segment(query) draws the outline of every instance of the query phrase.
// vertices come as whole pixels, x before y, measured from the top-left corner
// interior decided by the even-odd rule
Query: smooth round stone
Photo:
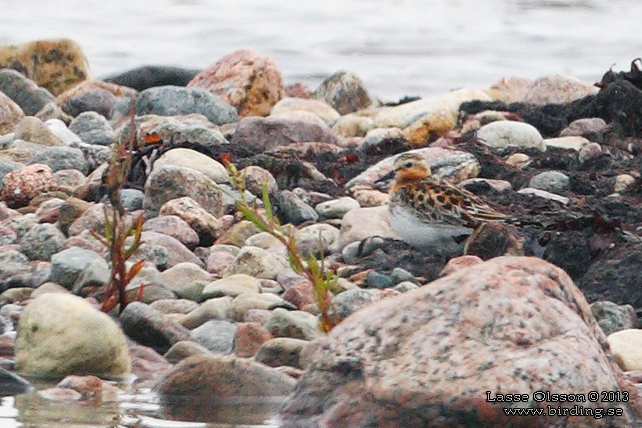
[[[621,174],[616,176],[614,185],[613,192],[620,193],[626,190],[629,186],[635,182],[635,178],[628,174]]]
[[[83,173],[78,170],[74,169],[68,169],[64,170],[55,171],[54,175],[59,185],[59,189],[68,189],[71,191],[73,191],[86,183],[87,179]]]
[[[413,282],[409,281],[404,281],[399,283],[395,286],[392,288],[396,291],[403,293],[419,288],[419,286]]]
[[[223,165],[217,161],[201,153],[191,149],[183,148],[176,148],[166,152],[154,162],[154,170],[164,165],[168,165],[181,166],[191,168],[201,172],[217,183],[227,183],[229,180],[229,174]]]
[[[191,331],[190,335],[192,339],[212,352],[219,354],[228,355],[232,354],[234,338],[238,327],[237,323],[224,320],[210,320]]]
[[[245,181],[246,189],[257,197],[262,198],[263,186],[266,185],[269,194],[275,194],[278,190],[278,185],[273,175],[267,170],[258,166],[250,165],[240,171],[241,175],[245,177]]]
[[[140,190],[136,189],[121,189],[120,192],[121,201],[125,209],[129,211],[135,211],[143,208],[144,193]]]
[[[296,111],[305,111],[313,113],[322,119],[325,123],[329,125],[335,121],[340,117],[340,114],[325,101],[317,99],[307,99],[290,97],[286,97],[277,102],[272,108],[270,115],[277,115],[285,112]]]
[[[553,138],[545,139],[544,144],[548,147],[552,147],[566,149],[570,149],[578,151],[583,147],[590,143],[589,139],[579,136],[567,136],[565,137]]]
[[[175,344],[163,355],[166,360],[171,364],[175,364],[181,361],[186,358],[190,357],[194,355],[207,355],[212,353],[208,349],[201,345],[195,342],[190,340],[191,341],[180,341]]]
[[[642,370],[642,330],[636,329],[628,329],[613,333],[608,336],[608,340],[613,358],[623,371]]]
[[[503,148],[511,146],[526,148],[536,148],[542,151],[546,150],[544,140],[539,132],[534,126],[522,122],[510,121],[497,121],[482,126],[477,132],[477,137],[484,143],[495,148]]]
[[[287,267],[285,260],[281,259],[265,250],[257,247],[245,246],[241,250],[232,263],[224,272],[224,276],[243,273],[259,279],[275,279],[279,272]]]
[[[375,271],[371,271],[367,275],[365,284],[367,288],[382,289],[389,288],[394,285],[392,280],[389,276],[381,274]]]
[[[191,311],[178,321],[180,324],[189,329],[193,329],[211,320],[223,320],[227,319],[227,313],[231,306],[233,298],[227,296],[226,297],[216,298],[207,300]]]
[[[177,264],[158,275],[157,282],[164,285],[182,297],[182,288],[194,281],[207,281],[212,279],[212,275],[195,264],[188,262],[182,262]]]
[[[62,120],[58,119],[48,119],[45,123],[48,128],[62,141],[64,145],[69,146],[76,146],[82,142],[81,138],[69,129],[66,124]]]
[[[271,367],[287,366],[299,368],[303,368],[300,363],[300,356],[303,351],[308,345],[310,341],[291,338],[282,337],[269,340],[262,345],[255,357],[255,361],[259,362]]]
[[[402,140],[405,138],[403,132],[399,128],[393,127],[387,128],[376,128],[369,131],[364,138],[359,147],[359,152],[368,152],[381,145],[391,140],[396,140],[394,139]]]
[[[21,120],[15,128],[14,140],[22,140],[46,146],[59,146],[63,144],[63,142],[39,119],[35,117],[29,116]]]
[[[373,99],[369,94],[363,82],[355,73],[346,71],[339,71],[327,77],[319,86],[315,91],[315,97],[324,100],[333,107],[341,114],[348,114],[369,107],[374,103]]]
[[[637,316],[634,308],[630,305],[618,305],[615,303],[608,301],[597,301],[590,304],[591,312],[606,335],[609,335],[618,331],[635,328],[637,322]]]
[[[263,249],[276,251],[285,255],[285,245],[277,238],[267,232],[261,232],[247,238],[244,244],[246,246],[253,246],[258,247]]]
[[[585,118],[581,119],[578,119],[572,122],[565,128],[560,132],[560,137],[571,136],[581,136],[586,134],[590,134],[602,132],[607,126],[606,122],[601,118]]]
[[[198,303],[194,301],[186,299],[162,299],[154,301],[150,305],[150,307],[164,314],[186,314],[190,312],[198,307]]]
[[[275,337],[288,337],[305,340],[311,340],[324,336],[323,332],[319,329],[318,325],[319,321],[317,317],[307,312],[301,311],[291,311],[281,308],[277,308],[272,311],[272,314],[266,326],[269,332]]]
[[[89,144],[93,144],[105,146],[112,144],[116,139],[116,134],[105,117],[93,111],[88,111],[80,114],[70,124],[69,129],[81,138],[82,141]]]
[[[408,271],[402,268],[396,267],[391,271],[390,277],[394,284],[397,284],[406,281],[417,282],[416,278]]]
[[[356,288],[358,289],[348,290],[335,296],[332,300],[333,305],[339,316],[340,320],[346,319],[349,315],[358,310],[379,301],[379,296],[375,290]]]
[[[30,158],[27,164],[31,165],[36,164],[44,164],[49,166],[53,172],[68,169],[76,169],[87,175],[89,171],[89,167],[82,151],[76,148],[61,146],[56,147],[52,147],[34,155]]]
[[[333,200],[320,203],[315,206],[315,210],[319,216],[327,218],[334,218],[341,219],[348,211],[360,208],[359,203],[354,199],[350,197],[340,197],[340,198]]]
[[[92,374],[98,376],[119,376],[131,372],[131,363],[127,343],[122,330],[109,316],[97,310],[89,303],[83,299],[69,294],[49,293],[37,298],[24,310],[18,324],[18,337],[16,343],[16,368],[18,372],[40,377],[56,377],[72,374],[81,375]]]
[[[320,246],[324,251],[336,252],[340,251],[339,244],[339,240],[340,230],[328,224],[322,223],[317,223],[302,228],[295,233],[296,246],[299,251],[305,254],[312,253],[320,256],[319,252]]]
[[[204,299],[207,299],[226,296],[235,297],[243,293],[261,293],[261,282],[257,279],[248,275],[242,274],[236,274],[212,282],[206,285],[202,293]]]
[[[560,193],[569,189],[570,183],[570,178],[566,175],[558,171],[545,171],[533,177],[530,181],[529,185],[534,188],[554,193]]]
[[[511,155],[505,160],[506,164],[521,170],[527,166],[532,162],[531,157],[525,154],[521,153],[515,153]]]
[[[253,293],[245,293],[236,297],[233,301],[227,313],[228,317],[238,322],[249,321],[244,319],[246,313],[253,309],[260,309],[267,310],[277,306],[282,306],[287,303],[279,296],[269,293],[263,293],[259,294]]]
[[[338,135],[345,138],[358,137],[364,137],[369,131],[373,129],[375,125],[374,121],[370,118],[356,115],[357,114],[349,114],[340,117],[332,126],[332,130]]]
[[[583,163],[588,160],[598,155],[603,152],[601,145],[597,143],[590,143],[587,145],[582,147],[579,152],[578,158],[581,163]]]
[[[78,247],[71,247],[60,252],[52,256],[51,261],[51,273],[49,279],[53,282],[58,284],[68,289],[72,288],[82,273],[87,277],[103,276],[103,280],[106,273],[109,279],[109,269],[107,263],[101,255],[93,251]],[[96,272],[92,273],[86,271],[89,269]]]

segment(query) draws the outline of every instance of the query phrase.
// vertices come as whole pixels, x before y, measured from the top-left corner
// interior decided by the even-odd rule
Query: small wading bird
[[[390,223],[397,234],[410,245],[423,251],[435,252],[446,257],[456,256],[466,252],[465,240],[487,222],[503,222],[507,217],[491,208],[479,197],[466,190],[432,176],[429,164],[422,156],[406,153],[397,157],[392,171],[375,181],[378,182],[388,180],[394,176],[395,181],[390,189],[389,210]]]

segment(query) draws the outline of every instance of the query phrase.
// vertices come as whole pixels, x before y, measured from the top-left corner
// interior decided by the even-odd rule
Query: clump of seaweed
[[[122,313],[124,309],[131,300],[127,296],[125,289],[131,281],[139,272],[144,264],[144,260],[140,260],[128,268],[127,262],[141,245],[141,237],[143,222],[142,214],[133,222],[127,222],[127,214],[120,197],[120,192],[127,181],[132,165],[132,158],[136,136],[134,108],[132,104],[130,112],[129,132],[123,141],[117,140],[114,144],[108,168],[102,178],[105,195],[111,206],[109,210],[106,203],[104,207],[105,221],[105,236],[100,235],[92,230],[92,234],[108,248],[111,262],[111,273],[109,282],[104,287],[104,298],[101,305],[101,310],[107,313],[119,305],[119,313]],[[136,295],[136,300],[141,300],[143,289],[142,283]],[[134,238],[128,246],[127,240],[130,236]]]
[[[255,204],[250,204],[245,197],[245,178],[230,161],[228,156],[222,156],[222,162],[228,171],[231,185],[240,193],[240,200],[236,202],[236,208],[244,217],[255,225],[258,230],[268,233],[277,239],[286,247],[290,265],[295,272],[306,277],[313,285],[315,292],[315,300],[321,315],[320,328],[327,333],[338,323],[338,316],[332,304],[332,291],[337,285],[337,277],[335,273],[325,268],[323,259],[319,260],[312,254],[303,255],[297,248],[294,232],[286,232],[273,212],[267,185],[262,185],[262,199],[264,206],[264,214],[260,213]],[[323,255],[323,250],[318,252]]]

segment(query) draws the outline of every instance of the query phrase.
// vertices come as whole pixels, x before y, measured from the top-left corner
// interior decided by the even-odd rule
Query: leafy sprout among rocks
[[[129,283],[139,272],[144,264],[144,260],[140,260],[128,268],[127,262],[141,245],[141,236],[144,219],[142,214],[133,222],[127,222],[127,214],[120,197],[120,192],[127,181],[132,165],[132,156],[136,136],[134,118],[135,120],[135,112],[132,104],[130,114],[129,133],[123,141],[117,140],[114,144],[108,168],[103,177],[105,194],[111,205],[111,209],[104,205],[105,223],[105,233],[104,237],[92,230],[92,235],[98,239],[108,248],[111,261],[111,273],[109,282],[104,287],[104,299],[101,306],[102,311],[109,312],[118,305],[120,314],[131,300],[127,297],[125,290]],[[142,283],[137,293],[136,300],[140,300],[144,288]],[[126,241],[129,236],[133,237],[132,242],[127,246]]]
[[[264,215],[258,211],[256,204],[250,204],[245,195],[245,177],[230,161],[228,156],[223,156],[222,162],[228,171],[231,185],[240,193],[240,199],[236,203],[237,210],[242,213],[245,218],[256,226],[258,230],[268,233],[280,241],[286,248],[290,265],[295,272],[305,276],[313,285],[315,293],[315,300],[321,315],[320,328],[327,333],[339,322],[338,316],[332,305],[332,291],[337,285],[337,276],[332,270],[325,269],[324,260],[319,260],[311,253],[304,255],[297,249],[295,236],[293,232],[286,232],[273,212],[267,185],[264,183],[262,187],[262,199],[264,206]],[[318,245],[322,246],[321,238]],[[318,252],[323,255],[323,250]]]

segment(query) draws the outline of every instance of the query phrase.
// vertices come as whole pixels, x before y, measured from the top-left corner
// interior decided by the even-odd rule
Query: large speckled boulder
[[[70,294],[48,293],[40,296],[27,306],[21,316],[17,328],[18,334],[15,347],[16,369],[19,373],[39,377],[61,377],[72,374],[81,375],[92,374],[98,376],[122,376],[132,371],[128,348],[124,334],[114,321],[107,315],[99,311],[82,298]]]
[[[58,184],[50,167],[43,164],[35,164],[13,170],[6,174],[2,181],[2,186],[0,190],[0,200],[4,200],[10,208],[18,208],[27,205],[31,199],[40,194],[57,188]]]
[[[283,96],[283,86],[281,73],[279,67],[272,58],[248,49],[243,49],[223,57],[212,66],[205,69],[195,76],[188,86],[202,88],[221,97],[224,101],[236,108],[240,117],[253,116],[265,116],[269,114],[272,108]]]
[[[206,210],[216,217],[224,214],[223,194],[214,181],[203,173],[192,168],[169,165],[165,165],[154,170],[148,177],[144,188],[145,194],[143,205],[146,211],[150,212],[151,216],[158,214],[163,204],[170,200],[186,196],[190,197]]]
[[[0,68],[12,68],[22,73],[33,81],[39,86],[43,87],[55,96],[91,77],[86,57],[77,43],[68,39],[60,39],[58,40],[44,40],[34,41],[15,46],[11,45],[0,46]]]
[[[369,94],[363,82],[355,73],[343,71],[339,71],[326,78],[315,91],[315,97],[325,100],[329,104],[340,114],[348,114],[369,107],[373,104],[373,100]]]
[[[97,80],[87,80],[60,94],[55,100],[55,104],[62,109],[65,113],[75,117],[81,113],[87,111],[94,111],[106,117],[109,117],[112,109],[116,106],[118,102],[124,100],[126,105],[126,114],[129,114],[129,103],[126,99],[132,99],[136,97],[138,92],[131,88]]]
[[[526,257],[499,257],[455,272],[428,285],[393,298],[384,299],[353,314],[335,327],[282,411],[283,428],[326,426],[373,427],[462,427],[466,426],[557,427],[593,427],[632,426],[633,419],[642,417],[642,399],[640,393],[624,376],[612,359],[606,337],[597,324],[582,293],[564,271],[541,259]],[[622,415],[599,418],[572,415],[507,418],[503,408],[540,408],[547,414],[547,406],[558,408],[561,403],[552,399],[538,400],[537,391],[570,391],[588,398],[591,391],[627,391],[628,402],[583,401],[579,403],[584,409],[610,408]],[[525,402],[488,402],[487,390],[494,399],[498,393],[527,394]]]

